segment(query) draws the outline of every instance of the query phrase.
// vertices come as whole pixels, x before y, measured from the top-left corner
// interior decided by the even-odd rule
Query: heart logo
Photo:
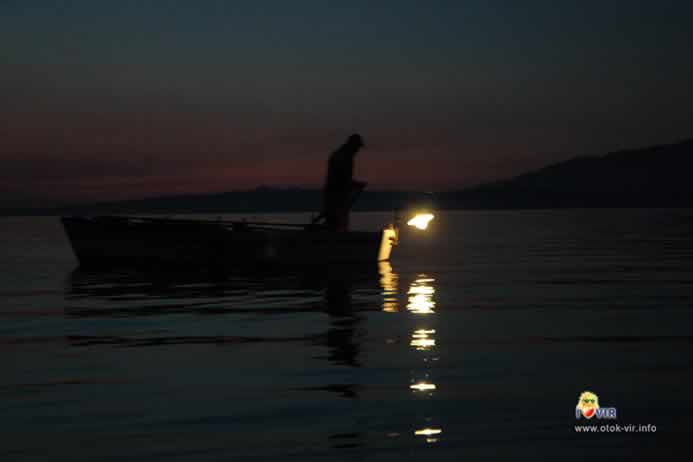
[[[582,411],[583,416],[588,419],[590,419],[594,416],[595,412],[595,408],[583,408]]]

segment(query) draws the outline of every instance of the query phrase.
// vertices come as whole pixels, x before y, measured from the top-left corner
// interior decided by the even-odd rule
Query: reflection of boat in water
[[[389,259],[392,248],[395,243],[396,231],[391,227],[378,231],[354,231],[332,232],[319,225],[305,225],[235,221],[193,220],[113,216],[95,217],[63,217],[62,222],[77,258],[82,266],[103,266],[182,265],[186,266],[235,267],[258,263],[297,264],[351,263],[384,261]]]
[[[116,312],[128,316],[142,314],[162,314],[169,311],[206,312],[212,313],[254,311],[314,311],[348,312],[351,308],[377,310],[378,306],[371,301],[380,295],[378,268],[373,264],[358,264],[354,265],[325,265],[285,268],[266,267],[233,271],[199,270],[176,267],[163,271],[157,268],[115,268],[108,270],[102,269],[78,268],[71,272],[68,279],[66,296],[68,314],[84,316],[99,315]],[[348,295],[350,302],[346,308],[343,301]]]
[[[126,348],[143,357],[143,368],[154,358],[196,357],[198,350],[211,359],[200,366],[202,371],[212,371],[216,366],[231,371],[220,380],[265,385],[275,393],[279,390],[322,402],[329,394],[339,399],[362,400],[365,405],[376,398],[401,409],[390,431],[403,438],[409,435],[430,444],[439,441],[443,429],[428,401],[442,385],[435,377],[437,353],[435,342],[436,314],[432,311],[420,315],[404,308],[415,294],[410,293],[410,287],[434,286],[434,276],[422,274],[400,276],[387,262],[379,265],[336,265],[285,269],[265,268],[261,270],[224,273],[209,271],[96,270],[78,269],[72,272],[67,282],[65,313],[70,324],[65,340],[74,349]],[[347,413],[331,431],[329,444],[335,447],[353,447],[372,440],[368,432],[338,431],[351,416]],[[408,360],[413,354],[418,361],[413,364]],[[389,341],[394,332],[397,342]],[[411,349],[411,354],[398,354]],[[277,368],[278,373],[266,373]]]
[[[103,345],[107,344],[138,347],[163,345],[204,344],[288,343],[295,342],[327,347],[325,353],[316,357],[341,366],[359,367],[361,346],[358,333],[363,311],[379,311],[381,292],[378,269],[375,264],[358,265],[328,265],[286,269],[264,268],[255,271],[229,272],[175,270],[155,271],[149,269],[100,271],[78,268],[71,273],[67,285],[65,313],[85,328],[76,330],[80,334],[67,337],[73,346]],[[298,318],[310,313],[328,314],[328,323],[321,330],[299,331],[291,335],[273,330],[254,331],[245,324],[234,321],[261,314],[267,325],[273,325],[272,316],[281,324],[288,314]],[[132,331],[126,325],[112,325],[105,333],[89,321],[95,318],[140,319],[147,317],[147,323],[158,324],[157,333]],[[171,320],[187,316],[198,326],[212,320],[209,331],[194,329],[194,336],[186,327]]]

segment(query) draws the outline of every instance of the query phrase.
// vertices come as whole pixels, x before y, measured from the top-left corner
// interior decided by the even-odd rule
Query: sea
[[[361,268],[336,267],[211,273],[203,270],[91,271],[79,268],[58,217],[0,217],[0,461],[274,461],[371,460],[375,461],[498,460],[617,460],[668,459],[685,443],[693,423],[693,209],[573,209],[522,211],[439,211],[427,230],[404,227],[390,261]],[[353,213],[353,229],[377,229],[393,219],[390,213]],[[578,405],[584,390],[597,395],[599,407],[616,411],[585,417]],[[308,214],[267,214],[249,218],[272,221],[306,222]]]

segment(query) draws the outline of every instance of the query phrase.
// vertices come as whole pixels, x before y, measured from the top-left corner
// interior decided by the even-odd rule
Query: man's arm
[[[367,183],[362,181],[354,180],[352,182],[348,205],[349,210],[351,208],[367,185]]]
[[[367,182],[355,180],[352,180],[350,194],[348,198],[348,202],[347,206],[350,210],[351,207],[356,201],[360,194],[367,186]],[[314,218],[311,223],[313,224],[317,224],[321,222],[324,222],[326,218],[324,209],[319,215]]]

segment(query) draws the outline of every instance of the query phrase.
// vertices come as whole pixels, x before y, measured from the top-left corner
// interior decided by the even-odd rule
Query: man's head
[[[355,134],[350,135],[346,143],[356,148],[360,148],[365,146],[362,138],[360,135],[355,133]]]

